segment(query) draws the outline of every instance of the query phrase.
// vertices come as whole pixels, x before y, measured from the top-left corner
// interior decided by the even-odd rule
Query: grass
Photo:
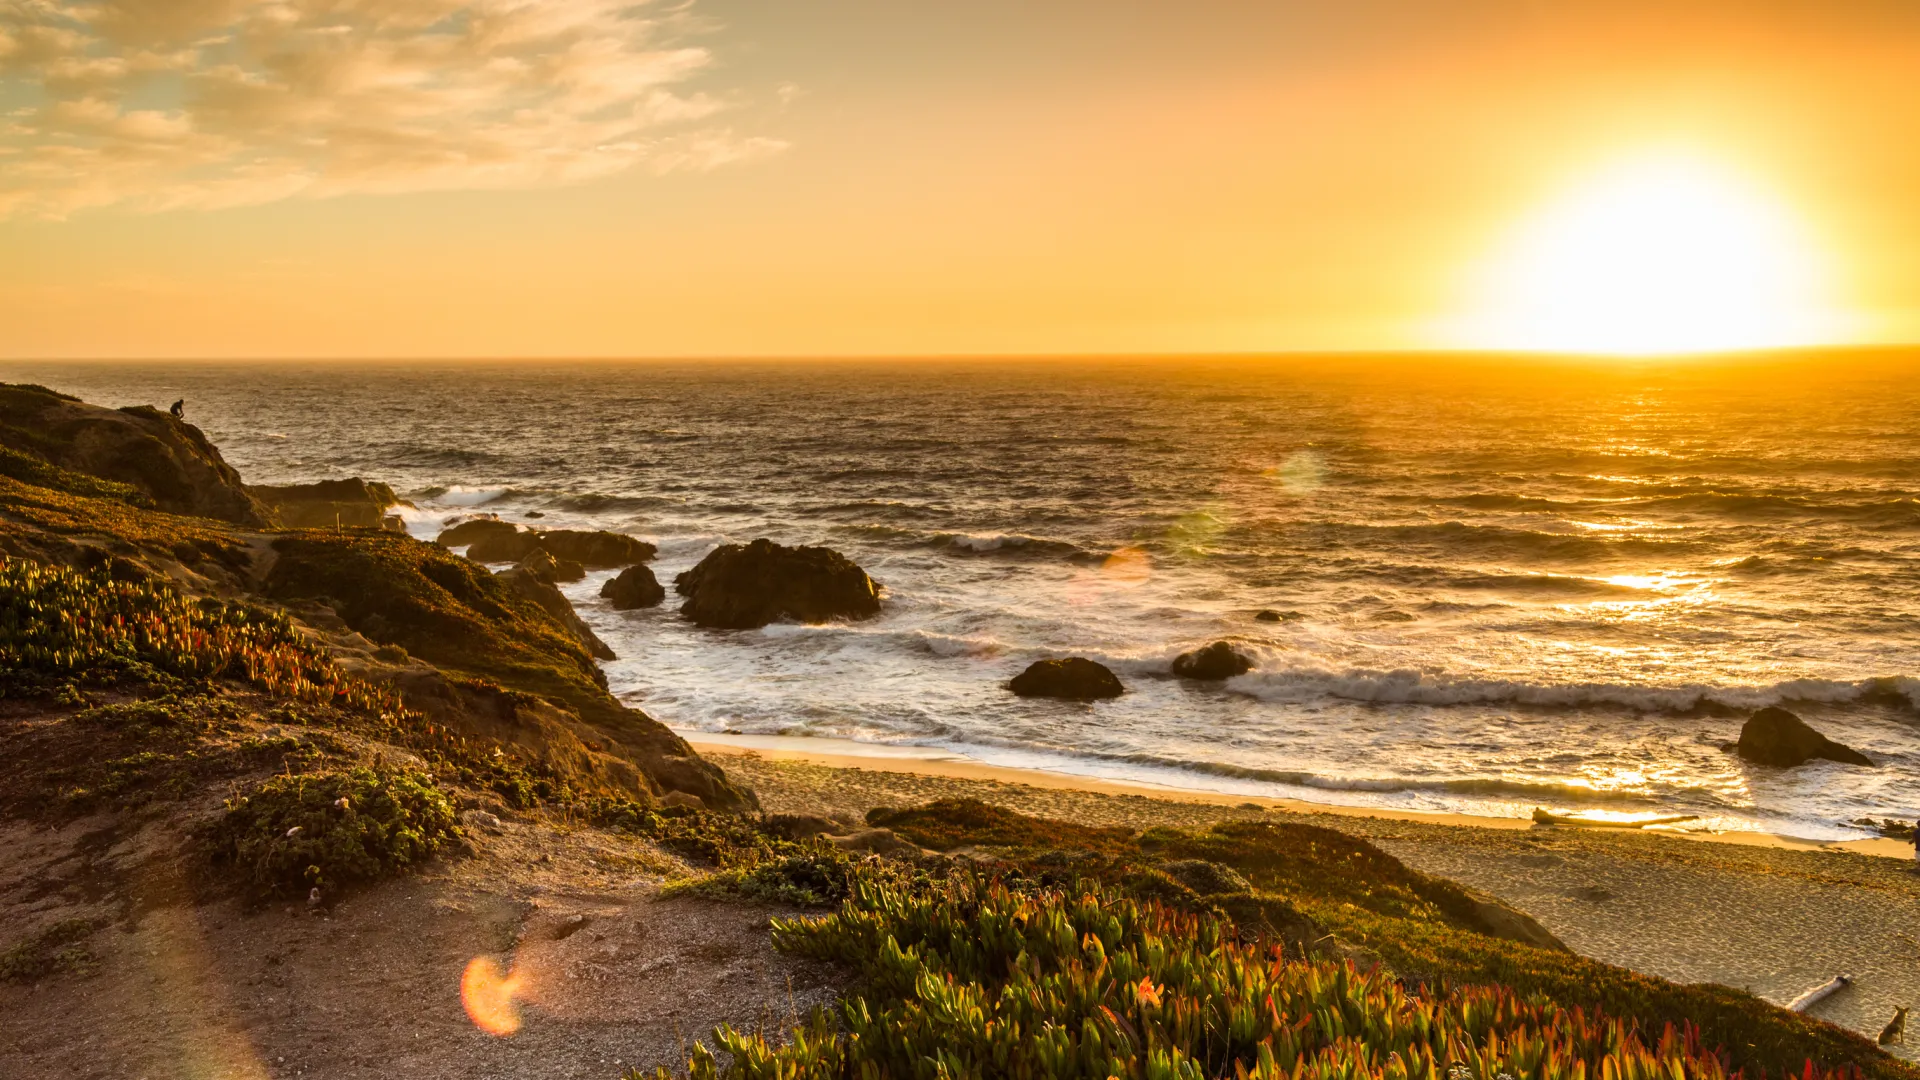
[[[97,961],[84,942],[98,927],[91,919],[69,918],[55,923],[0,952],[0,981],[32,982],[56,972],[86,974],[96,969]]]
[[[1204,830],[1087,830],[966,800],[872,815],[923,846],[993,848],[992,862],[954,861],[943,876],[902,877],[855,864],[847,898],[831,916],[775,921],[775,945],[784,951],[840,963],[855,977],[836,1014],[818,1014],[781,1042],[722,1028],[713,1038],[728,1062],[699,1047],[685,1068],[696,1080],[804,1080],[815,1077],[1338,1077],[1344,1080],[1663,1080],[1781,1077],[1913,1079],[1914,1071],[1858,1036],[1722,987],[1679,986],[1559,951],[1489,936],[1470,897],[1452,884],[1423,876],[1361,840],[1317,827],[1239,821]]]

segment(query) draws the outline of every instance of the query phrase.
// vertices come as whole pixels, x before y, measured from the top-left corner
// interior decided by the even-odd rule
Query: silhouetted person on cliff
[[[170,413],[176,420],[180,420],[184,418],[184,399],[179,399],[170,407]]]

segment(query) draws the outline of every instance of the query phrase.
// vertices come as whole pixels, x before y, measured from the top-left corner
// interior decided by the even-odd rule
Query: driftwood
[[[1699,819],[1697,815],[1678,815],[1623,821],[1583,817],[1576,814],[1556,814],[1541,808],[1535,808],[1531,817],[1536,823],[1551,825],[1573,825],[1591,827],[1636,829],[1656,825],[1676,824]]]
[[[1807,990],[1788,1003],[1785,1007],[1790,1011],[1803,1012],[1836,993],[1852,985],[1853,979],[1850,975],[1842,974],[1825,983]]]

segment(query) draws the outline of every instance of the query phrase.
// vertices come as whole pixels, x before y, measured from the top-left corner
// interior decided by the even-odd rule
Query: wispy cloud
[[[688,10],[621,0],[0,0],[0,216],[61,217],[85,208],[117,205],[143,210],[220,207],[351,193],[542,186],[582,181],[638,167],[656,170],[703,169],[779,151],[782,142],[737,133],[723,121],[734,97],[697,88],[713,61]]]

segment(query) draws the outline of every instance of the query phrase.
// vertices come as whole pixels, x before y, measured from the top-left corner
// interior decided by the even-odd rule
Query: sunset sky
[[[1595,348],[1920,339],[1920,7],[1909,0],[1772,2],[1433,0],[1173,4],[1135,0],[985,0],[963,6],[832,0],[803,3],[458,0],[0,0],[0,355],[15,357],[652,356],[1266,351],[1565,344],[1526,321],[1581,326]],[[1668,335],[1617,336],[1614,308],[1562,311],[1563,297],[1527,293],[1543,277],[1586,289],[1591,244],[1614,242],[1621,278],[1667,267],[1671,291],[1758,263],[1771,276],[1720,298],[1721,318]],[[1665,215],[1648,236],[1702,224],[1703,262],[1642,251],[1634,222]]]

